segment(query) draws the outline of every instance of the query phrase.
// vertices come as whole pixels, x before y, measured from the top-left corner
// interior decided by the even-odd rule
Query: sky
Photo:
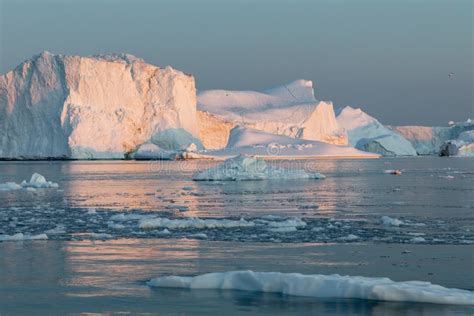
[[[333,101],[336,108],[348,105],[361,108],[385,124],[402,125],[446,125],[449,120],[463,121],[470,117],[474,119],[473,76],[473,1],[469,0],[164,0],[160,1],[142,0],[0,0],[0,73],[6,73],[23,61],[44,50],[54,53],[81,55],[115,52],[131,53],[159,67],[168,65],[194,75],[198,89],[260,90],[302,78],[314,81],[316,98]]]

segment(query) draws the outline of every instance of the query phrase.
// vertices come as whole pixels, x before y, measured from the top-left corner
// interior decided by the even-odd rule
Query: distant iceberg
[[[308,80],[296,80],[287,84],[261,91],[242,91],[216,90],[198,91],[197,99],[198,115],[201,131],[201,137],[206,148],[211,149],[220,149],[225,146],[230,130],[237,125],[258,130],[277,135],[283,135],[299,139],[318,141],[341,145],[347,145],[347,135],[337,122],[334,113],[332,102],[317,101],[314,96],[313,83]],[[219,133],[215,134],[218,129]]]
[[[364,112],[360,109],[355,109],[349,106],[337,111],[337,122],[347,131],[350,145],[358,149],[366,151],[380,154],[384,156],[414,156],[418,154],[410,142],[402,136],[386,127],[373,117]]]
[[[469,148],[474,146],[469,146],[473,141],[468,139],[471,132],[474,128],[474,123],[469,119],[464,122],[450,122],[450,126],[442,127],[416,126],[391,126],[390,128],[404,137],[411,142],[419,155],[458,155],[458,147],[466,145],[461,151],[460,156],[468,156],[471,150]],[[450,148],[449,143],[455,141],[454,146]],[[457,139],[461,142],[456,143]]]
[[[251,155],[261,158],[270,159],[300,159],[323,158],[379,158],[378,154],[365,152],[348,146],[342,146],[316,141],[307,140],[289,137],[290,136],[272,134],[267,132],[240,126],[236,126],[230,132],[226,148],[219,150],[207,150],[199,152],[203,158],[213,158],[217,159],[234,157],[240,154]]]
[[[161,287],[195,289],[235,290],[257,292],[268,292],[289,295],[319,298],[340,298],[374,300],[401,302],[412,302],[442,304],[474,305],[474,295],[472,291],[442,287],[428,282],[416,281],[395,282],[387,278],[375,278],[355,276],[325,275],[305,275],[296,273],[263,272],[243,271],[230,271],[232,272],[209,273],[193,277],[177,276],[167,276],[155,278],[149,281],[148,285],[154,287]]]

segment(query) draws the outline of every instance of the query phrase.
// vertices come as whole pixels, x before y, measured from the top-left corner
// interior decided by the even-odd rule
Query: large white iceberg
[[[251,155],[267,159],[289,159],[334,158],[377,158],[379,155],[358,150],[352,147],[335,145],[317,141],[304,140],[283,135],[277,135],[254,129],[240,126],[236,126],[230,132],[226,148],[219,150],[212,150],[202,151],[199,153],[201,158],[227,158],[234,157],[240,154]]]
[[[279,179],[320,179],[324,178],[324,175],[317,173],[309,173],[299,169],[285,169],[267,165],[266,161],[250,156],[240,155],[233,158],[229,158],[219,165],[197,173],[193,176],[193,180],[198,181],[237,181],[256,180]]]
[[[43,52],[0,77],[0,158],[75,158],[79,159],[114,158],[123,158],[134,152],[139,145],[150,142],[164,149],[177,149],[192,142],[198,143],[199,132],[196,120],[196,95],[194,77],[168,67],[163,69],[146,63],[142,60],[133,56],[124,54],[101,55],[88,57],[56,55],[47,52]]]
[[[466,290],[447,288],[427,282],[416,281],[396,282],[386,278],[375,278],[355,276],[325,275],[305,275],[297,273],[264,272],[242,271],[230,271],[232,272],[209,273],[193,277],[179,276],[167,276],[154,278],[148,282],[148,286],[171,288],[229,290],[278,293],[289,295],[322,298],[340,298],[374,300],[402,302],[413,302],[443,304],[474,305],[474,292]]]
[[[263,91],[245,91],[211,90],[198,92],[198,116],[201,132],[201,138],[206,148],[211,149],[219,149],[225,146],[230,130],[235,126],[239,125],[279,135],[284,135],[296,138],[319,141],[343,145],[347,144],[347,138],[345,132],[339,127],[334,114],[332,103],[317,101],[314,96],[312,81],[302,80],[297,80],[288,84]]]
[[[365,151],[377,153],[386,156],[412,156],[417,155],[416,150],[408,140],[381,124],[378,120],[359,109],[355,109],[349,106],[338,110],[337,123],[347,131],[350,145]]]

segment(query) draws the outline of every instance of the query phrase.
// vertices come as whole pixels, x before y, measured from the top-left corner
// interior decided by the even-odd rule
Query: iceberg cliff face
[[[284,135],[301,139],[321,141],[329,143],[343,145],[347,144],[347,137],[344,131],[339,127],[334,114],[332,102],[320,102],[315,99],[311,81],[298,80],[291,83],[260,92],[254,91],[240,91],[212,90],[198,92],[198,109],[202,114],[200,115],[209,119],[210,115],[215,122],[213,126],[220,125],[225,131],[220,138],[215,138],[211,143],[203,136],[203,142],[208,144],[205,148],[214,149],[221,149],[226,142],[225,138],[232,127],[239,125],[279,135]],[[212,134],[206,131],[212,128],[204,122],[200,124],[204,134]]]
[[[443,145],[450,140],[456,140],[462,133],[474,130],[474,123],[469,120],[468,121],[454,124],[448,127],[438,127],[416,126],[393,126],[391,129],[403,136],[412,143],[419,155],[436,155],[440,153],[441,147],[447,147]]]
[[[360,109],[355,109],[348,106],[338,111],[337,122],[347,131],[350,145],[365,151],[377,153],[386,156],[409,156],[418,155],[411,143],[399,134],[382,125],[379,121],[367,114]]]
[[[161,69],[131,55],[119,54],[86,57],[55,55],[45,52],[26,61],[13,70],[0,77],[0,158],[122,158],[140,145],[148,141],[164,147],[181,147],[185,145],[178,142],[198,142],[199,132],[196,122],[196,99],[194,78],[170,67]]]
[[[473,129],[464,131],[460,133],[456,140],[454,139],[446,141],[441,145],[439,154],[442,156],[453,156],[470,157],[474,157],[474,125],[469,126]]]

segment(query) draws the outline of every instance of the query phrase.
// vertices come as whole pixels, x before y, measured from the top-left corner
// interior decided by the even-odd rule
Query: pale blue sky
[[[314,80],[317,99],[334,101],[336,107],[349,105],[362,108],[386,124],[411,124],[444,125],[450,120],[464,120],[469,116],[474,117],[473,90],[473,0],[293,0],[175,0],[161,1],[129,0],[117,1],[107,0],[83,1],[61,0],[0,0],[0,72],[4,73],[38,52],[45,50],[55,53],[87,55],[110,52],[128,52],[159,66],[169,65],[195,75],[198,89],[222,88],[227,89],[261,89],[301,78]],[[451,71],[456,74],[449,78]]]

